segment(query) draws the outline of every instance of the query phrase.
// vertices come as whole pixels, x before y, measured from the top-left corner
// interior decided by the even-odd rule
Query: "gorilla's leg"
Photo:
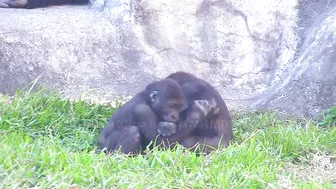
[[[135,154],[139,153],[141,146],[141,141],[139,128],[136,126],[129,126],[131,127],[127,127],[121,128],[110,133],[105,140],[107,140],[105,144],[107,149],[109,149],[108,152],[112,152],[118,150],[126,154]]]
[[[25,8],[27,6],[28,0],[8,0],[10,1],[0,2],[0,8]]]
[[[199,127],[201,127],[202,128],[197,128],[191,132],[191,134],[181,142],[182,145],[188,148],[194,149],[198,147],[199,145],[198,149],[206,153],[208,153],[219,148],[225,148],[229,146],[229,143],[232,138],[233,133],[232,132],[232,123],[231,119],[227,119],[223,114],[219,114],[214,121],[205,120],[204,122],[200,123]]]
[[[185,147],[194,151],[196,150],[197,151],[203,152],[207,154],[217,149],[219,145],[220,146],[223,146],[222,141],[222,137],[217,136],[215,137],[210,137],[194,136],[190,136],[181,142],[181,145]]]

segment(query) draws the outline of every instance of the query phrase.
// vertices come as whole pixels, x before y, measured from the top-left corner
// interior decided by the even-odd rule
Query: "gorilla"
[[[162,144],[165,147],[173,147],[178,143],[185,147],[192,149],[196,149],[200,145],[202,151],[208,153],[219,147],[227,147],[233,136],[232,127],[232,121],[225,103],[218,92],[208,83],[191,74],[184,72],[176,72],[161,80],[147,85],[146,88],[117,110],[111,117],[108,124],[101,132],[98,143],[100,149],[104,149],[108,152],[113,152],[120,149],[122,153],[131,154],[135,154],[142,153],[145,148],[155,140],[158,146]]]
[[[192,149],[197,149],[197,148],[202,151],[208,153],[219,147],[227,147],[230,141],[233,137],[232,125],[232,121],[226,105],[221,96],[214,87],[213,87],[207,82],[189,73],[183,72],[176,72],[165,78],[168,79],[173,79],[181,86],[186,99],[186,103],[180,115],[180,119],[177,124],[176,132],[166,132],[160,135],[165,137],[171,147],[174,147],[178,143],[185,147]],[[164,125],[159,125],[157,130],[159,134],[166,129]]]
[[[44,7],[53,6],[70,4],[71,5],[75,5],[88,4],[89,2],[89,0],[7,0],[4,2],[0,2],[0,8],[24,8],[31,9]]]
[[[107,126],[101,131],[98,141],[99,148],[106,152],[112,153],[117,150],[119,150],[123,153],[128,154],[135,154],[142,153],[145,148],[154,140],[157,139],[158,143],[164,142],[162,136],[168,136],[174,133],[176,128],[176,124],[179,120],[179,115],[185,105],[185,98],[181,87],[175,80],[167,78],[147,85],[145,89],[137,94],[129,101],[114,112],[109,121]],[[157,129],[159,126],[161,129],[161,135],[158,134]]]

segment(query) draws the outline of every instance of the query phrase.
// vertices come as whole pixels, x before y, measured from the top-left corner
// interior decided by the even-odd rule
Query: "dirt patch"
[[[0,93],[0,103],[4,103],[9,104],[12,102],[12,97],[6,96],[4,96],[4,95]]]
[[[295,179],[303,181],[321,183],[333,183],[336,187],[336,156],[318,155],[314,154],[308,165],[288,163],[285,166],[285,170],[293,175]],[[290,184],[291,182],[288,175],[288,177],[285,182],[284,180],[282,183],[287,183],[288,186],[284,186],[284,188],[294,188],[292,184]],[[280,180],[284,179],[286,179],[281,177]]]

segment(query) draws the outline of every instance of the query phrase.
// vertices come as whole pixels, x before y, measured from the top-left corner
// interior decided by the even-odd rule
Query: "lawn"
[[[63,99],[55,93],[46,93],[43,89],[35,92],[25,92],[19,91],[11,98],[4,96],[0,97],[0,188],[28,188],[32,187],[43,188],[331,188],[336,187],[336,128],[334,123],[319,125],[311,120],[297,119],[279,119],[274,112],[244,113],[233,113],[235,139],[229,148],[220,150],[207,156],[196,156],[193,152],[183,151],[181,147],[171,151],[160,151],[156,149],[148,152],[147,156],[128,157],[119,153],[109,157],[102,153],[97,153],[95,147],[98,135],[115,109],[108,105],[89,104],[81,100],[74,102]]]

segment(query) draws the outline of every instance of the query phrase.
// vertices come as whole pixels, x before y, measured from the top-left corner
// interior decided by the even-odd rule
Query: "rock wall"
[[[336,104],[335,63],[335,2],[326,0],[319,1],[307,0],[296,1],[278,0],[261,1],[238,0],[215,1],[211,0],[161,1],[115,0],[93,0],[89,6],[65,6],[31,10],[17,9],[2,9],[0,20],[0,91],[11,94],[17,87],[25,85],[37,77],[41,77],[39,83],[55,88],[69,97],[75,98],[82,95],[95,101],[111,101],[126,95],[133,95],[149,82],[162,78],[173,72],[181,70],[191,72],[213,84],[220,92],[230,108],[257,109],[277,109],[291,114],[315,117],[324,109]]]
[[[282,71],[292,59],[296,51],[298,40],[296,30],[297,13],[295,1],[290,2],[285,0],[279,1],[257,1],[252,4],[249,0],[213,1],[190,1],[168,2],[128,0],[124,1],[113,1],[97,0],[93,2],[93,7],[103,13],[125,36],[126,43],[119,44],[123,47],[127,46],[126,54],[137,54],[136,58],[125,58],[131,65],[136,64],[145,69],[145,74],[155,75],[161,77],[167,75],[173,71],[181,70],[195,72],[199,76],[206,79],[219,88],[227,99],[241,100],[259,93],[279,81]]]
[[[256,100],[251,105],[255,108],[266,108],[279,109],[288,112],[293,112],[297,114],[309,115],[315,117],[321,114],[321,111],[327,109],[332,105],[336,105],[336,21],[336,5],[327,9],[319,15],[317,17],[314,22],[311,23],[309,28],[303,33],[304,40],[302,43],[297,60],[293,62],[283,75],[280,83],[271,87],[265,92],[254,98]]]

